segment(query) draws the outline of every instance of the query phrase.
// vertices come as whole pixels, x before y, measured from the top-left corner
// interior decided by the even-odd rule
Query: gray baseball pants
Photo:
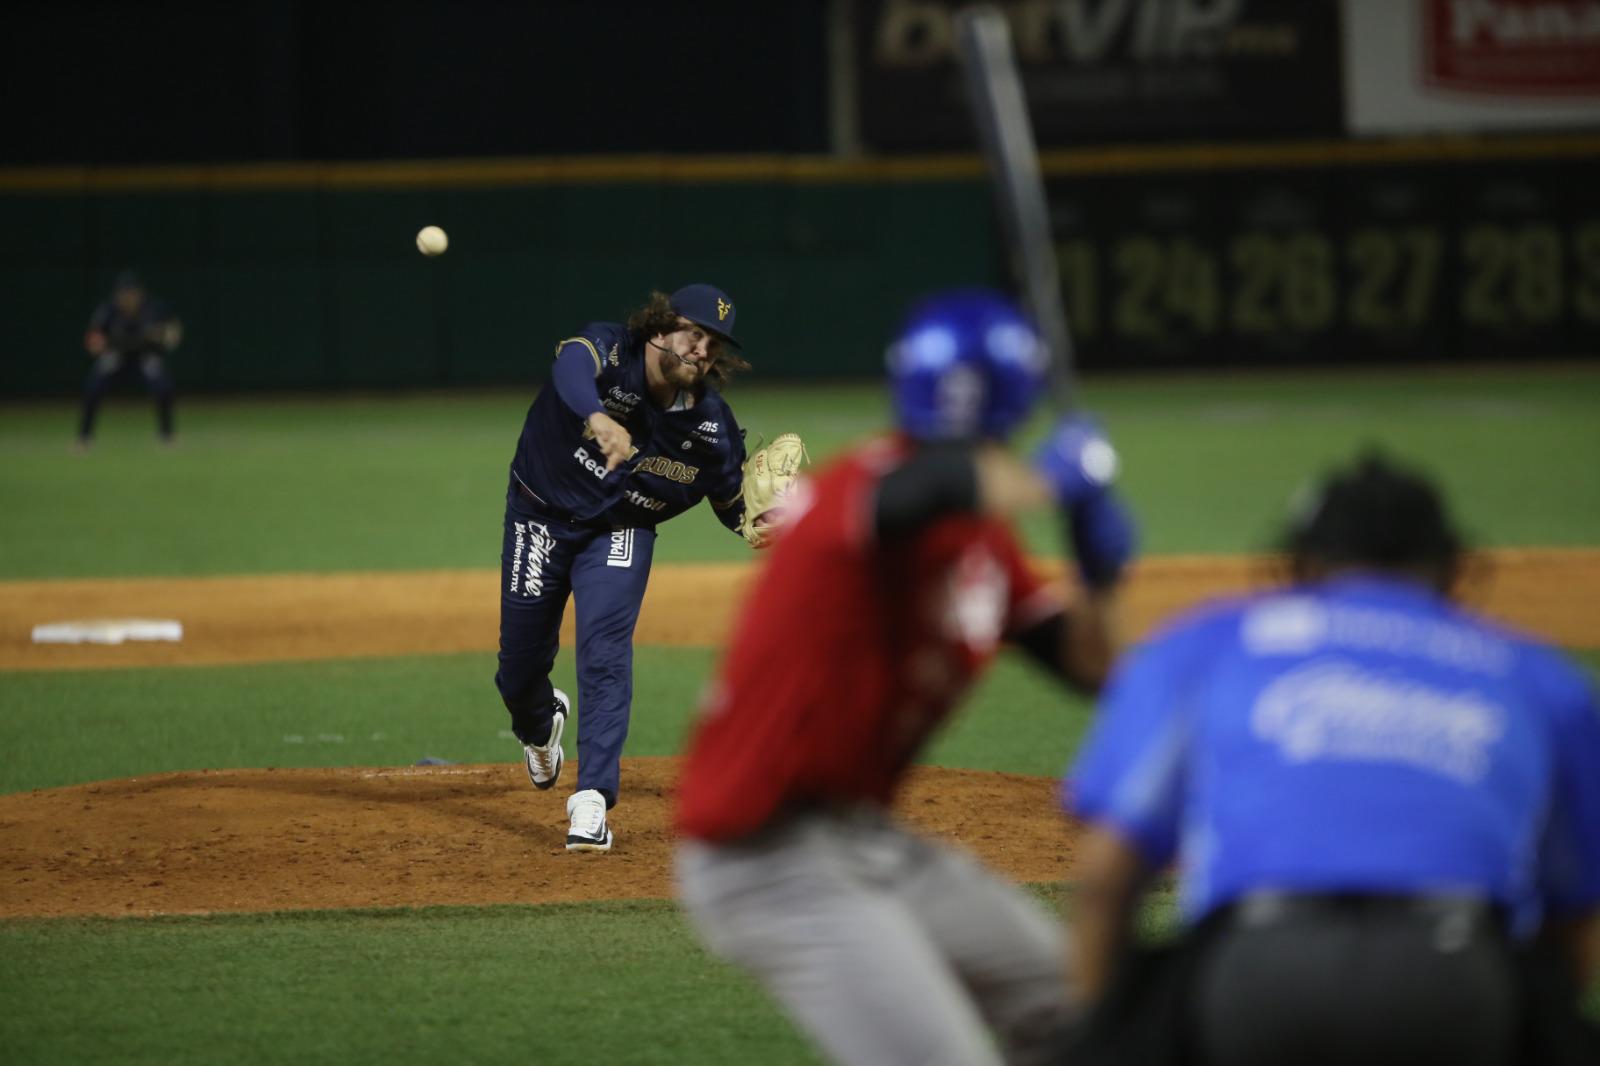
[[[705,945],[754,975],[833,1061],[851,1066],[993,1066],[1051,1061],[1070,1019],[1063,928],[1038,902],[960,851],[910,833],[876,811],[797,814],[745,841],[719,845],[684,840],[676,853],[680,896]]]

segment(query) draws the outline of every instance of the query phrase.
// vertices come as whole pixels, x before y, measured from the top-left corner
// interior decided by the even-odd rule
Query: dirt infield
[[[0,670],[50,670],[144,665],[219,664],[494,650],[497,642],[497,576],[492,570],[167,579],[0,582]],[[1600,648],[1600,549],[1521,549],[1488,553],[1485,575],[1468,586],[1468,600],[1495,616],[1569,647]],[[641,645],[721,644],[738,597],[755,571],[749,564],[661,566],[652,577],[636,637]],[[1135,635],[1176,610],[1207,597],[1247,589],[1267,579],[1266,563],[1250,557],[1152,557],[1135,567],[1127,598],[1127,618]],[[32,644],[31,631],[36,624],[107,617],[173,618],[185,624],[183,642],[105,646]],[[563,643],[571,647],[570,613]]]
[[[565,791],[535,792],[516,765],[314,770],[252,770],[181,773],[0,796],[0,917],[138,914],[444,904],[520,903],[671,895],[668,813],[676,762],[669,759],[625,759],[626,802],[613,813],[619,844],[610,856],[575,856],[564,852]],[[496,574],[490,570],[444,572],[0,583],[0,671],[280,661],[493,650],[496,644]],[[901,813],[925,830],[961,841],[1013,877],[1033,882],[1064,877],[1071,859],[1071,837],[1055,810],[1050,779],[928,768],[913,777]],[[1570,647],[1600,648],[1600,550],[1517,550],[1494,553],[1468,589],[1468,602],[1499,618]],[[755,571],[744,566],[659,567],[646,598],[637,641],[648,644],[719,643],[727,631],[734,603]],[[1135,635],[1198,599],[1259,586],[1270,574],[1261,559],[1156,558],[1140,563],[1130,584],[1127,617]],[[99,617],[168,617],[185,623],[183,642],[113,646],[34,645],[32,625]],[[1004,835],[976,812],[1007,810]]]
[[[611,813],[618,842],[609,855],[569,855],[564,849],[566,791],[536,792],[517,765],[188,772],[0,796],[0,917],[106,915],[541,902],[671,896],[668,816],[676,759],[624,759],[625,801]],[[1027,882],[1062,878],[1071,857],[1070,832],[1057,814],[1049,778],[925,768],[914,774],[900,807],[906,819],[928,831],[961,841],[993,865]],[[996,809],[1008,811],[1003,825],[986,815]]]

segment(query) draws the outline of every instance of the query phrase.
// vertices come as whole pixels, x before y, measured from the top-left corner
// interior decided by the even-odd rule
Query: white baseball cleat
[[[567,851],[605,852],[610,850],[614,838],[606,822],[606,798],[597,790],[590,789],[577,792],[569,798],[566,804],[570,822],[566,846]]]
[[[570,711],[570,702],[565,693],[556,688],[554,695],[556,706],[552,721],[550,736],[544,745],[524,744],[525,765],[531,783],[540,790],[547,790],[555,784],[560,774],[564,759],[561,743],[565,721]]]

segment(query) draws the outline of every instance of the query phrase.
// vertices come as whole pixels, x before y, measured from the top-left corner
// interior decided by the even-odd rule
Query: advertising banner
[[[1341,131],[1337,4],[1332,0],[1288,4],[1271,0],[1012,0],[996,4],[1007,16],[1039,143],[1044,148],[1115,142],[1337,135]],[[856,0],[852,9],[861,138],[876,151],[970,151],[975,145],[956,50],[954,16],[965,0]]]
[[[1420,133],[1442,131],[1493,131],[1561,127],[1600,127],[1600,0],[1345,0],[1345,89],[1350,130],[1356,133]]]

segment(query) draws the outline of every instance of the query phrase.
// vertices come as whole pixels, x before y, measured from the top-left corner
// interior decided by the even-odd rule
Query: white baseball
[[[436,256],[445,252],[448,247],[448,237],[444,230],[434,225],[429,225],[420,230],[416,236],[416,246],[421,253],[427,256]]]

